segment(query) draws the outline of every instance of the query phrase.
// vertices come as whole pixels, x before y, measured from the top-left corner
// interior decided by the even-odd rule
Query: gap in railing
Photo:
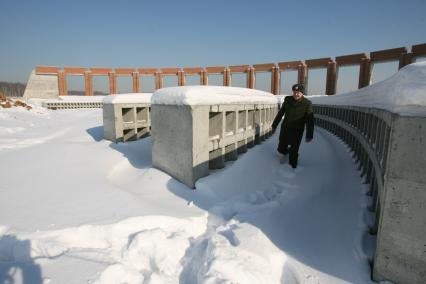
[[[117,92],[118,94],[123,93],[131,93],[133,92],[132,87],[133,83],[132,78],[131,76],[117,76],[116,79],[117,88]]]
[[[373,64],[371,76],[371,84],[376,83],[384,80],[392,76],[393,75],[395,75],[398,70],[398,65],[400,64],[396,61],[390,61],[392,62],[375,63]]]
[[[310,69],[308,72],[308,88],[307,95],[325,95],[326,86],[326,82],[327,70],[323,68],[319,68],[321,69]]]
[[[186,75],[185,78],[185,85],[190,86],[196,85],[200,85],[200,76],[198,75]]]
[[[221,74],[209,74],[208,77],[208,85],[221,86],[223,86],[223,75]]]
[[[345,93],[357,90],[358,88],[359,79],[358,76],[360,67],[358,66],[343,66],[338,68],[338,73],[337,88],[336,93],[338,94]]]
[[[174,87],[178,86],[178,77],[175,75],[164,75],[163,78],[163,87]]]
[[[84,76],[80,75],[72,75],[68,74],[66,77],[67,85],[67,94],[70,95],[85,95],[85,85]]]
[[[93,94],[96,95],[104,95],[109,94],[109,80],[108,76],[93,76]]]
[[[271,72],[256,72],[256,78],[255,85],[255,89],[264,91],[269,92],[271,92]]]
[[[281,72],[280,81],[280,87],[281,85],[280,94],[283,95],[291,95],[292,93],[292,89],[291,89],[294,84],[297,83],[298,77],[298,72],[296,71],[283,71]]]
[[[245,88],[246,86],[247,75],[244,73],[236,73],[231,75],[231,85],[234,87],[241,87]]]
[[[140,86],[141,84],[140,91],[143,93],[153,93],[155,90],[155,77],[153,76],[143,75],[145,76],[140,76]]]

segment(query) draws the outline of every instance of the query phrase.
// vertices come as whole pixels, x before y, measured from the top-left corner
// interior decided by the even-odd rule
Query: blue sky
[[[418,44],[426,42],[426,0],[360,0],[356,1],[336,0],[308,1],[237,1],[227,0],[203,1],[129,1],[44,1],[0,0],[0,81],[14,81],[25,82],[34,66],[39,65],[95,67],[177,67],[255,64],[336,56]],[[317,77],[322,81],[323,74],[319,71],[310,75],[312,88]],[[393,72],[394,65],[384,66],[382,73]],[[71,80],[70,85],[80,85]],[[342,72],[341,78],[349,76]],[[357,85],[353,81],[347,85]],[[288,79],[295,75],[289,74]],[[346,73],[352,72],[349,68]]]

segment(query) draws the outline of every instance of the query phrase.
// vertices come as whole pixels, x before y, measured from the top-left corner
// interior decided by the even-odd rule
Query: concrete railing
[[[103,100],[103,118],[104,138],[114,142],[124,142],[137,140],[149,136],[151,129],[151,117],[150,113],[151,107],[150,100],[151,94],[135,94],[131,95],[123,95],[115,97],[108,97]]]
[[[163,87],[165,77],[177,77],[177,86],[184,86],[186,82],[186,75],[199,76],[199,85],[209,85],[209,75],[219,75],[223,77],[222,86],[232,86],[232,74],[246,74],[246,88],[256,89],[256,73],[269,73],[271,79],[270,92],[276,95],[281,93],[280,81],[284,71],[294,71],[298,72],[297,83],[305,84],[306,94],[309,94],[309,71],[316,69],[325,69],[327,73],[325,94],[330,95],[336,94],[339,68],[347,66],[359,66],[358,83],[358,89],[370,85],[372,71],[375,63],[394,61],[399,62],[399,69],[413,62],[417,58],[426,56],[426,44],[417,44],[409,48],[403,47],[365,53],[337,56],[334,60],[330,57],[313,59],[262,64],[228,66],[155,68],[104,68],[60,67],[37,66],[31,74],[24,94],[25,98],[53,98],[68,95],[67,76],[80,76],[84,77],[85,93],[88,97],[93,95],[93,76],[107,76],[109,83],[109,94],[117,94],[117,77],[124,76],[132,78],[132,89],[134,93],[141,92],[141,76],[151,76],[155,82],[155,90]]]
[[[241,100],[237,102],[225,103],[205,103],[198,105],[175,103],[159,103],[155,101],[157,94],[155,92],[152,102],[152,160],[154,166],[166,172],[188,186],[194,189],[196,180],[209,174],[209,169],[223,168],[226,161],[236,160],[239,154],[245,152],[249,148],[269,137],[273,120],[279,108],[278,99],[271,95],[262,96],[267,99],[254,101],[255,95],[240,96]],[[215,94],[210,91],[200,95],[205,98],[214,98]],[[239,88],[230,88],[235,92],[254,92],[256,91]],[[194,87],[202,92],[206,88]],[[162,93],[167,93],[167,89],[163,89]],[[223,92],[229,89],[222,89]]]
[[[315,119],[316,124],[339,137],[352,149],[366,182],[370,184],[370,193],[374,198],[370,209],[375,212],[375,223],[370,229],[370,233],[377,234],[376,249],[373,265],[373,279],[377,281],[388,280],[398,283],[426,283],[426,217],[425,213],[426,203],[426,153],[425,149],[426,125],[426,117],[410,116],[404,116],[383,110],[361,107],[348,106],[314,105]]]

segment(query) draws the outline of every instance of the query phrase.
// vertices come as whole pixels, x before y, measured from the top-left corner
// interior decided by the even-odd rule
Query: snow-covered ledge
[[[278,109],[278,102],[276,97],[270,93],[245,88],[202,86],[189,86],[187,87],[175,87],[161,89],[155,92],[151,100],[152,106],[152,158],[154,166],[166,172],[191,188],[195,188],[195,182],[200,178],[208,175],[210,169],[224,168],[226,160],[236,160],[239,153],[245,152],[250,147],[268,137],[271,131],[271,126]]]
[[[104,98],[103,103],[103,116],[104,138],[114,142],[121,142],[140,139],[149,136],[151,124],[150,119],[150,101],[152,94],[150,93],[134,93],[130,94],[123,94],[111,95]]]
[[[341,138],[351,148],[368,183],[370,183],[373,202],[371,207],[376,213],[375,223],[370,229],[372,233],[377,233],[376,249],[373,266],[373,279],[377,281],[388,280],[397,283],[426,283],[426,255],[424,251],[426,242],[426,153],[425,148],[426,126],[426,61],[406,66],[389,79],[349,94],[313,98],[316,124]]]

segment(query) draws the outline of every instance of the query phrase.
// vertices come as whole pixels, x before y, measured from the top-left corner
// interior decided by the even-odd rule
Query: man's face
[[[303,93],[299,91],[293,91],[293,97],[295,100],[299,100],[303,97]]]

